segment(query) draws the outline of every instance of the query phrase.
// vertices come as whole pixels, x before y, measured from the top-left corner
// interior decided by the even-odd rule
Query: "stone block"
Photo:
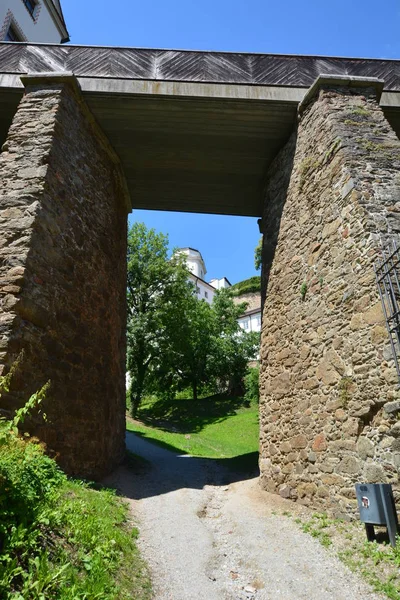
[[[283,498],[287,499],[290,498],[291,493],[291,489],[290,486],[286,485],[284,485],[279,488],[279,495]]]
[[[327,448],[327,444],[325,436],[322,432],[316,436],[316,437],[313,442],[312,447],[312,451],[317,453],[325,451]]]
[[[393,402],[389,402],[384,405],[384,411],[389,415],[394,415],[400,412],[400,401],[391,401]]]
[[[366,460],[369,457],[373,457],[375,452],[375,448],[374,445],[368,438],[364,437],[360,437],[358,441],[357,442],[357,451],[359,456],[362,460]]]
[[[385,483],[387,478],[384,470],[382,465],[375,462],[368,462],[364,465],[363,472],[363,478],[364,482],[369,483]]]
[[[292,450],[292,446],[290,442],[286,441],[280,445],[279,450],[283,453],[290,453]]]
[[[306,448],[308,444],[308,441],[305,435],[300,435],[293,437],[290,441],[291,447],[297,449],[299,449]]]
[[[316,377],[321,380],[324,385],[333,385],[337,383],[340,379],[340,374],[336,371],[328,360],[323,359],[319,364],[316,370]]]
[[[361,463],[356,457],[352,456],[345,456],[340,462],[337,468],[337,473],[343,473],[351,475],[355,475],[359,473],[361,469]]]
[[[381,303],[378,301],[366,311],[363,314],[363,318],[365,323],[371,325],[379,323],[384,323],[384,318]]]

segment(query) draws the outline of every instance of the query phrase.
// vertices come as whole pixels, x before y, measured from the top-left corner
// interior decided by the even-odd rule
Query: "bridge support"
[[[386,120],[378,102],[382,81],[320,76],[300,106],[298,128],[269,169],[265,196],[263,258],[263,280],[265,296],[261,350],[261,480],[264,488],[306,504],[330,508],[342,515],[355,510],[354,483],[360,481],[398,483],[400,463],[400,430],[396,421],[400,405],[397,379],[374,276],[374,262],[381,251],[400,231],[400,142]]]
[[[126,191],[117,158],[83,102],[76,79],[67,73],[24,77],[25,93],[19,106],[0,156],[0,225],[1,235],[0,258],[0,286],[1,302],[0,325],[0,362],[5,373],[20,355],[20,364],[12,381],[10,393],[1,400],[3,410],[12,410],[21,405],[48,380],[52,382],[44,406],[48,422],[33,414],[28,428],[58,454],[60,464],[71,474],[94,478],[100,477],[118,463],[124,453],[126,280]]]

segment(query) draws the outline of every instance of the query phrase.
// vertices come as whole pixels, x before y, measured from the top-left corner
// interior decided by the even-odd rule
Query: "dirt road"
[[[215,461],[178,455],[148,442],[128,432],[127,445],[130,450],[151,462],[151,466],[134,475],[130,470],[122,467],[106,482],[118,487],[131,503],[133,513],[139,521],[140,535],[139,545],[152,570],[155,600],[270,600],[280,598],[287,600],[360,600],[376,600],[381,597],[376,594],[317,541],[301,531],[291,518],[276,514],[276,509],[281,511],[286,501],[260,490],[256,479],[234,473]]]

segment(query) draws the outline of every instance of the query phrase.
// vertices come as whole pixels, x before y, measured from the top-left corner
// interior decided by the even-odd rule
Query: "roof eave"
[[[60,3],[60,13],[57,9],[52,0],[44,0],[44,4],[45,3],[61,35],[61,43],[66,43],[70,41],[70,37],[68,32]]]

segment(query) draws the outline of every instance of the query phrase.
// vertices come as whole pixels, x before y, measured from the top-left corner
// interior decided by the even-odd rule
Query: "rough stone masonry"
[[[261,429],[260,462],[262,486],[308,505],[322,506],[344,516],[355,509],[354,483],[361,480],[394,482],[399,496],[400,442],[400,403],[397,376],[393,363],[372,267],[378,255],[400,232],[400,143],[377,103],[383,85],[377,80],[320,77],[299,108],[299,125],[266,174],[263,257],[264,308],[261,353]],[[4,373],[20,358],[9,393],[1,397],[1,409],[12,412],[50,379],[51,385],[44,406],[48,422],[34,414],[28,428],[58,454],[59,462],[70,474],[99,478],[120,461],[124,450],[126,283],[126,188],[117,157],[87,109],[73,75],[24,76],[25,91],[0,156],[0,301],[0,363]]]
[[[394,483],[399,497],[400,445],[400,407],[397,376],[392,358],[374,274],[373,263],[390,241],[400,236],[400,142],[386,120],[378,102],[381,86],[378,81],[321,77],[300,106],[298,128],[269,170],[265,194],[263,261],[264,305],[261,356],[261,480],[264,488],[305,504],[323,507],[343,516],[355,510],[354,482],[361,481]]]
[[[0,326],[0,363],[6,372],[19,356],[21,361],[12,380],[10,395],[2,396],[2,408],[10,411],[23,403],[50,379],[51,386],[44,404],[47,422],[34,414],[28,428],[57,453],[60,463],[69,473],[98,478],[118,463],[124,452],[125,357],[126,211],[123,180],[116,157],[90,115],[82,99],[75,79],[70,76],[53,76],[25,77],[26,88],[0,156],[0,174],[2,182],[0,190],[0,291],[1,303]]]

